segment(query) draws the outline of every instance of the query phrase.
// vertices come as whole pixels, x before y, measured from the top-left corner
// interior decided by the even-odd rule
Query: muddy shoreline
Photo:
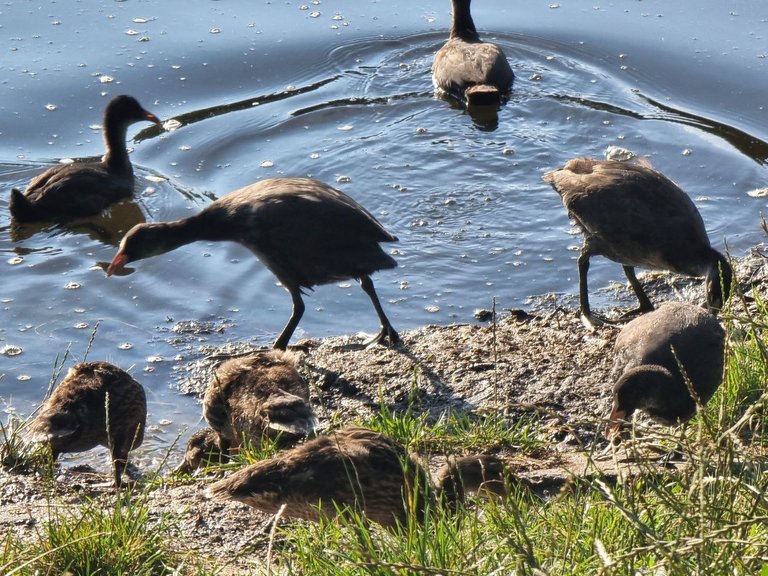
[[[448,411],[478,414],[498,410],[512,420],[519,415],[535,415],[546,448],[534,455],[521,455],[506,447],[499,451],[514,471],[542,486],[555,486],[580,468],[579,447],[594,441],[609,407],[611,383],[608,379],[613,342],[620,328],[608,325],[590,333],[583,328],[574,305],[563,308],[555,297],[540,300],[528,311],[503,311],[484,323],[426,327],[402,333],[403,346],[395,350],[382,347],[358,350],[359,336],[297,341],[295,349],[302,353],[301,370],[310,381],[311,395],[321,422],[333,418],[344,422],[365,417],[385,405],[391,410],[417,409],[437,418]],[[212,558],[233,558],[233,570],[255,569],[265,557],[259,552],[267,543],[269,517],[238,504],[224,504],[208,500],[203,493],[208,480],[202,478],[184,483],[170,479],[145,494],[154,518],[169,517],[174,527],[169,535],[181,550],[193,550]],[[34,538],[51,513],[92,498],[112,502],[115,497],[104,476],[74,467],[60,470],[51,483],[36,475],[12,474],[0,469],[0,529],[24,539]],[[179,386],[189,394],[202,394],[211,369],[223,356],[246,352],[247,346],[230,345],[222,349],[199,346],[196,357],[179,370]],[[677,299],[702,302],[701,282],[663,274],[642,276],[654,301]],[[766,259],[761,246],[736,262],[736,273],[743,294],[755,289],[766,294]],[[632,299],[624,286],[617,293],[618,306],[625,308]],[[429,455],[436,467],[445,455]],[[619,309],[602,312],[616,315]]]

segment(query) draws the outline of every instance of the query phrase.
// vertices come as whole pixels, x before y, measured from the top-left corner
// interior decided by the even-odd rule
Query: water
[[[762,238],[758,217],[767,200],[746,194],[767,184],[768,6],[761,0],[670,4],[661,0],[611,3],[475,1],[472,12],[483,37],[502,45],[517,75],[511,100],[501,111],[494,130],[431,96],[430,57],[445,39],[450,20],[448,0],[426,0],[415,7],[410,0],[294,2],[104,2],[32,3],[13,0],[0,6],[0,188],[0,347],[21,347],[21,355],[0,355],[0,395],[5,407],[28,415],[46,391],[56,357],[68,353],[68,365],[83,358],[95,325],[100,324],[88,358],[110,360],[131,371],[148,390],[150,431],[141,458],[157,459],[180,429],[198,424],[199,405],[174,390],[174,367],[184,364],[188,345],[237,341],[270,344],[289,316],[291,299],[249,252],[237,245],[199,243],[135,264],[130,275],[106,279],[103,270],[123,232],[136,222],[173,219],[194,213],[218,196],[263,177],[307,175],[329,182],[361,201],[401,241],[393,247],[400,268],[375,275],[374,281],[394,326],[403,330],[431,323],[472,322],[476,307],[524,307],[529,296],[547,293],[575,294],[577,287],[575,260],[578,244],[557,196],[541,179],[541,173],[579,155],[601,156],[611,144],[645,155],[696,199],[715,245],[738,255]],[[7,192],[62,158],[99,156],[103,150],[98,124],[108,98],[127,92],[164,120],[176,118],[181,126],[170,132],[139,124],[129,131],[139,189],[136,199],[99,218],[72,227],[11,227]],[[376,317],[365,294],[352,282],[317,289],[307,300],[307,312],[294,337],[377,331]],[[589,276],[594,289],[622,276],[619,266],[596,258]],[[199,336],[174,332],[180,321],[207,321],[215,330]],[[597,307],[609,301],[593,294]]]

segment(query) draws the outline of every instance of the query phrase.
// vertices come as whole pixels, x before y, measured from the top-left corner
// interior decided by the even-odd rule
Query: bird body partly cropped
[[[587,274],[590,256],[601,255],[621,264],[640,303],[639,312],[649,311],[653,307],[634,274],[634,266],[655,270],[667,270],[685,275],[706,277],[707,302],[711,310],[719,310],[730,293],[733,272],[726,258],[711,247],[701,215],[688,195],[662,174],[643,163],[635,164],[586,158],[578,158],[569,161],[561,168],[546,173],[543,177],[558,192],[569,215],[581,229],[584,239],[579,262],[580,298],[582,315],[590,318],[587,284]]]

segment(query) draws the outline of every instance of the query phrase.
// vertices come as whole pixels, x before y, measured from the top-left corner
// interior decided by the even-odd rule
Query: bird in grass
[[[655,421],[671,426],[686,422],[696,414],[698,405],[705,406],[723,380],[725,332],[715,316],[697,306],[680,302],[666,302],[654,311],[634,319],[622,329],[615,343],[613,368],[611,374],[614,380],[612,409],[609,418],[608,438],[619,432],[622,421],[627,421],[636,410],[643,410]]]
[[[215,371],[203,400],[204,417],[219,437],[218,445],[222,453],[226,454],[232,449],[236,449],[245,441],[258,444],[262,437],[279,438],[283,444],[294,443],[313,434],[318,423],[309,400],[309,386],[298,372],[294,354],[278,349],[265,352],[258,352],[245,357],[233,358],[221,364]]]
[[[496,457],[486,455],[452,460],[437,474],[438,485],[433,487],[428,471],[397,442],[380,433],[362,427],[348,427],[328,435],[318,437],[269,459],[250,465],[211,485],[207,493],[215,499],[239,501],[272,515],[283,509],[284,516],[314,521],[335,516],[339,510],[349,508],[382,525],[389,527],[406,523],[409,517],[421,520],[428,505],[437,497],[444,497],[447,505],[453,506],[472,490],[490,494],[505,494],[505,467]]]

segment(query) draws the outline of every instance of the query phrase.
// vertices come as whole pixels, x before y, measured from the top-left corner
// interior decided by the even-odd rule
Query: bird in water
[[[704,277],[708,309],[714,312],[720,310],[730,294],[733,272],[726,257],[711,247],[701,215],[688,195],[669,179],[645,163],[633,164],[584,158],[569,160],[564,167],[546,173],[543,177],[556,190],[569,214],[583,232],[584,240],[578,260],[580,307],[582,319],[589,328],[604,321],[590,311],[587,278],[591,256],[601,255],[623,265],[623,269],[639,301],[639,308],[624,315],[649,312],[653,307],[633,269],[639,267],[655,270],[667,270],[688,276]]]
[[[143,441],[147,413],[145,392],[142,386],[125,371],[107,362],[84,362],[74,366],[46,401],[30,426],[30,440],[49,444],[54,462],[63,453],[87,451],[99,445],[107,447],[111,452],[115,485],[120,487],[129,451],[140,446]]]
[[[204,417],[219,437],[218,446],[222,454],[228,454],[230,450],[239,448],[244,440],[258,445],[263,436],[280,439],[283,444],[293,443],[313,434],[318,423],[309,401],[309,386],[296,369],[296,359],[292,353],[280,350],[272,350],[226,361],[216,369],[203,400]]]
[[[498,104],[509,94],[514,78],[514,74],[501,48],[494,44],[481,41],[474,24],[470,11],[470,0],[452,0],[453,16],[449,40],[435,53],[432,70],[433,83],[438,93],[447,94],[470,105],[485,105]]]
[[[33,179],[23,194],[19,189],[12,188],[9,207],[12,217],[19,222],[50,220],[66,221],[75,218],[97,214],[111,204],[132,196],[134,191],[134,176],[125,141],[128,126],[139,121],[161,122],[156,116],[143,108],[135,98],[125,95],[119,95],[110,100],[105,109],[103,124],[103,134],[107,151],[100,162],[80,161],[54,166]]]
[[[616,341],[614,351],[614,364],[611,374],[615,383],[613,390],[613,403],[607,436],[611,437],[619,431],[621,422],[626,420],[637,410],[645,411],[653,420],[670,426],[687,421],[696,414],[697,405],[705,405],[720,385],[723,377],[725,332],[715,316],[697,306],[680,302],[667,302],[651,313],[635,318],[622,329]],[[693,391],[686,383],[686,376]]]
[[[250,465],[211,485],[207,493],[215,499],[240,501],[269,514],[275,514],[285,505],[283,514],[288,517],[317,521],[324,517],[334,517],[338,511],[347,507],[365,515],[369,519],[387,527],[404,524],[412,514],[421,521],[426,507],[436,493],[444,496],[449,507],[471,490],[491,494],[505,494],[505,467],[496,457],[484,455],[451,460],[436,476],[445,486],[432,487],[428,471],[398,443],[380,433],[362,427],[348,427],[326,436],[320,436],[272,458]]]
[[[379,243],[398,241],[372,215],[350,197],[326,184],[309,178],[275,178],[260,181],[235,191],[215,201],[196,215],[176,221],[135,225],[123,238],[117,254],[108,268],[107,275],[111,275],[131,262],[164,253],[195,241],[235,241],[250,249],[271,271],[291,295],[293,306],[291,317],[272,346],[277,349],[285,349],[305,310],[301,292],[314,286],[353,278],[359,281],[362,289],[370,298],[381,324],[380,333],[369,343],[398,344],[400,338],[383,311],[370,276],[375,271],[397,267],[396,261],[382,250]]]

